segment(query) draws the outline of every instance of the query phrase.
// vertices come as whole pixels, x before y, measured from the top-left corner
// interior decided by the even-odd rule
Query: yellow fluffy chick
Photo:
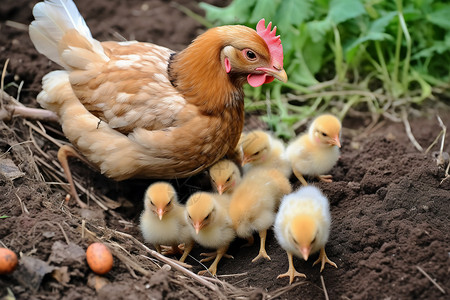
[[[311,123],[307,132],[303,134],[289,144],[286,150],[286,155],[291,165],[293,172],[304,186],[308,184],[302,175],[308,175],[317,176],[321,181],[332,182],[332,175],[323,175],[331,170],[338,160],[340,153],[339,149],[341,146],[340,139],[341,123],[334,115],[325,114],[318,117]]]
[[[261,258],[270,259],[265,249],[265,243],[267,231],[274,223],[277,208],[282,197],[291,192],[291,186],[289,180],[285,177],[283,173],[276,169],[261,169],[253,169],[244,177],[241,183],[236,189],[231,198],[229,210],[229,214],[238,237],[246,238],[253,242],[253,232],[258,231],[260,238],[260,249],[259,254],[251,261],[254,262]]]
[[[296,271],[293,265],[293,255],[301,257],[306,261],[310,255],[320,250],[319,258],[314,264],[321,262],[321,272],[326,262],[337,268],[335,263],[329,260],[325,252],[325,246],[328,240],[330,230],[331,218],[328,200],[317,187],[311,186],[307,186],[299,189],[299,190],[284,197],[281,204],[275,220],[274,229],[275,235],[282,248],[287,252],[289,264],[289,270],[285,273],[278,276],[278,278],[289,276],[291,284],[296,276],[305,277],[305,275]]]
[[[184,207],[178,201],[176,193],[172,185],[164,182],[158,182],[149,186],[145,194],[144,201],[144,210],[140,218],[140,228],[145,241],[153,244],[157,251],[161,254],[161,245],[165,245],[172,246],[172,253],[176,253],[178,249],[178,245],[184,243],[185,245],[184,251],[180,261],[184,262],[193,247],[194,243],[184,216]]]
[[[197,192],[190,197],[187,201],[185,215],[186,219],[189,224],[189,228],[194,239],[197,243],[206,248],[217,249],[213,254],[200,254],[211,257],[201,260],[201,262],[208,261],[216,258],[207,271],[200,271],[198,275],[203,275],[209,271],[214,277],[217,272],[217,265],[223,256],[227,257],[226,252],[230,244],[235,237],[235,233],[232,227],[228,212],[229,198],[215,194],[203,192]]]
[[[230,160],[221,160],[212,166],[209,170],[209,174],[211,179],[211,183],[213,187],[220,195],[224,194],[231,194],[236,186],[240,183],[241,179],[241,175],[240,171],[238,167],[235,163]]]
[[[285,156],[285,147],[283,142],[270,135],[269,133],[259,130],[255,130],[246,134],[242,139],[242,149],[243,155],[242,166],[244,166],[244,173],[250,169],[255,167],[276,168],[280,170],[286,177],[289,177],[291,173],[291,167],[289,162]]]

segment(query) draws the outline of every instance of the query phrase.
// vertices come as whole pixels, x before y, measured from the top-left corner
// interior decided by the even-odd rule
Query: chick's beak
[[[194,221],[193,226],[196,232],[196,234],[198,234],[200,230],[201,230],[203,226],[202,222],[195,222]]]
[[[241,165],[242,167],[248,163],[252,161],[251,160],[247,155],[246,157],[245,154],[242,160]]]
[[[341,145],[340,140],[338,136],[335,137],[330,141],[331,145],[335,145],[340,148],[341,148]]]
[[[311,246],[307,247],[302,247],[302,245],[299,249],[300,252],[305,261],[307,261],[311,250]]]
[[[267,75],[272,76],[277,79],[283,82],[287,82],[288,80],[288,78],[284,68],[278,68],[274,66],[270,68],[262,67],[256,68],[257,71],[262,71],[266,73]]]
[[[225,186],[221,184],[217,185],[217,190],[220,195],[222,195],[225,189]]]
[[[161,219],[162,221],[162,218],[164,214],[165,213],[163,208],[157,208],[157,213],[160,221]]]

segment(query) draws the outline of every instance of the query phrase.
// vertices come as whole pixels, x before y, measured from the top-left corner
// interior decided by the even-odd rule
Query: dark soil
[[[427,154],[417,152],[406,135],[403,124],[386,122],[371,134],[364,134],[365,120],[348,118],[344,122],[342,156],[332,173],[335,181],[329,184],[316,183],[329,197],[333,222],[327,249],[328,257],[338,265],[337,269],[327,265],[322,273],[312,263],[316,256],[305,262],[297,258],[293,261],[298,271],[307,274],[307,279],[298,279],[280,298],[324,299],[320,275],[323,277],[330,299],[447,299],[450,287],[450,178],[444,180],[444,165],[438,166],[432,152],[438,150],[438,144]],[[64,204],[65,192],[59,185],[45,183],[53,180],[37,158],[38,154],[23,119],[14,118],[6,123],[0,121],[0,159],[10,158],[25,175],[11,181],[0,172],[0,216],[9,216],[0,220],[0,244],[22,255],[19,268],[11,275],[0,275],[0,298],[12,292],[17,299],[177,299],[217,298],[217,294],[174,271],[158,270],[154,263],[142,258],[141,254],[149,255],[129,239],[119,237],[112,231],[95,231],[102,226],[129,234],[143,241],[137,226],[144,189],[151,182],[131,180],[120,184],[110,181],[78,162],[73,164],[73,173],[98,193],[102,193],[121,204],[119,208],[104,211],[91,201],[89,210],[80,210],[72,201],[68,207]],[[204,29],[195,21],[184,15],[169,2],[160,0],[140,1],[93,1],[81,0],[76,2],[96,38],[100,40],[117,40],[117,32],[125,38],[153,42],[179,51]],[[0,65],[10,58],[5,83],[25,81],[20,98],[25,105],[37,107],[35,97],[39,91],[42,76],[57,67],[35,51],[25,31],[6,25],[6,19],[29,25],[34,1],[4,1],[0,6]],[[259,250],[258,245],[242,248],[243,241],[236,241],[229,251],[235,259],[223,259],[219,266],[219,278],[241,289],[239,293],[232,293],[229,288],[221,288],[222,294],[229,298],[242,297],[256,299],[275,295],[288,285],[287,279],[275,279],[288,269],[287,258],[270,231],[266,247],[272,261],[250,262]],[[151,274],[146,276],[137,271],[131,271],[116,254],[113,270],[103,277],[112,283],[97,291],[89,283],[94,277],[79,252],[86,249],[92,239],[81,235],[81,220],[87,220],[86,227],[104,241],[117,242]],[[427,149],[441,130],[432,110],[428,115],[411,121],[412,131],[421,145]],[[201,176],[176,183],[183,200],[199,186],[207,185]],[[57,148],[41,137],[35,136],[36,144],[56,160]],[[197,248],[187,260],[196,272],[203,268],[196,260],[203,249]],[[418,270],[419,266],[445,290],[445,295]],[[58,125],[46,124],[46,129],[55,137],[60,139]],[[194,1],[186,0],[178,2],[201,14]],[[450,112],[440,110],[445,125],[450,126]],[[450,152],[450,134],[447,133],[444,151]],[[17,88],[7,88],[11,95],[16,96]],[[26,267],[40,271],[36,273],[26,271]]]

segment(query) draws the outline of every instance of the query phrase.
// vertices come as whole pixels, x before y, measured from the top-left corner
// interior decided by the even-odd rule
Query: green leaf
[[[200,8],[204,9],[206,13],[206,18],[211,21],[218,22],[219,25],[234,24],[239,24],[248,23],[251,14],[251,10],[255,4],[256,0],[234,0],[229,6],[222,8],[218,7],[202,2],[199,4]]]
[[[0,219],[10,218],[10,216],[5,215],[1,215],[3,216],[0,216]]]
[[[278,27],[283,30],[287,29],[291,25],[299,25],[311,16],[313,12],[311,8],[312,2],[311,0],[283,0],[275,16],[275,22]]]
[[[251,23],[257,23],[264,17],[268,24],[268,22],[274,20],[274,17],[281,0],[260,0],[256,2],[256,3],[249,21]]]
[[[364,7],[360,0],[332,0],[330,4],[330,8],[328,16],[335,24],[339,24],[353,18],[366,14],[365,8]]]
[[[331,19],[326,18],[326,19],[318,21],[312,21],[307,23],[307,28],[310,34],[312,41],[316,43],[324,39],[326,34],[332,29],[332,24],[330,20]]]
[[[369,29],[370,32],[379,32],[377,33],[385,32],[386,28],[390,23],[393,19],[393,18],[397,16],[397,12],[395,11],[394,11],[386,13],[381,17],[372,22]]]
[[[435,11],[427,15],[427,20],[432,23],[447,30],[450,30],[450,5],[444,5],[446,6],[441,7]]]

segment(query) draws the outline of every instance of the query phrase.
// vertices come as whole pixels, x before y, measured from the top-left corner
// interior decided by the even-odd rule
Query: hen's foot
[[[79,158],[79,159],[84,161],[84,158],[71,146],[67,145],[63,145],[58,151],[57,156],[60,163],[63,169],[70,187],[70,195],[77,201],[78,205],[82,208],[87,208],[88,206],[83,202],[79,199],[73,180],[71,172],[68,163],[68,157],[74,157]]]

